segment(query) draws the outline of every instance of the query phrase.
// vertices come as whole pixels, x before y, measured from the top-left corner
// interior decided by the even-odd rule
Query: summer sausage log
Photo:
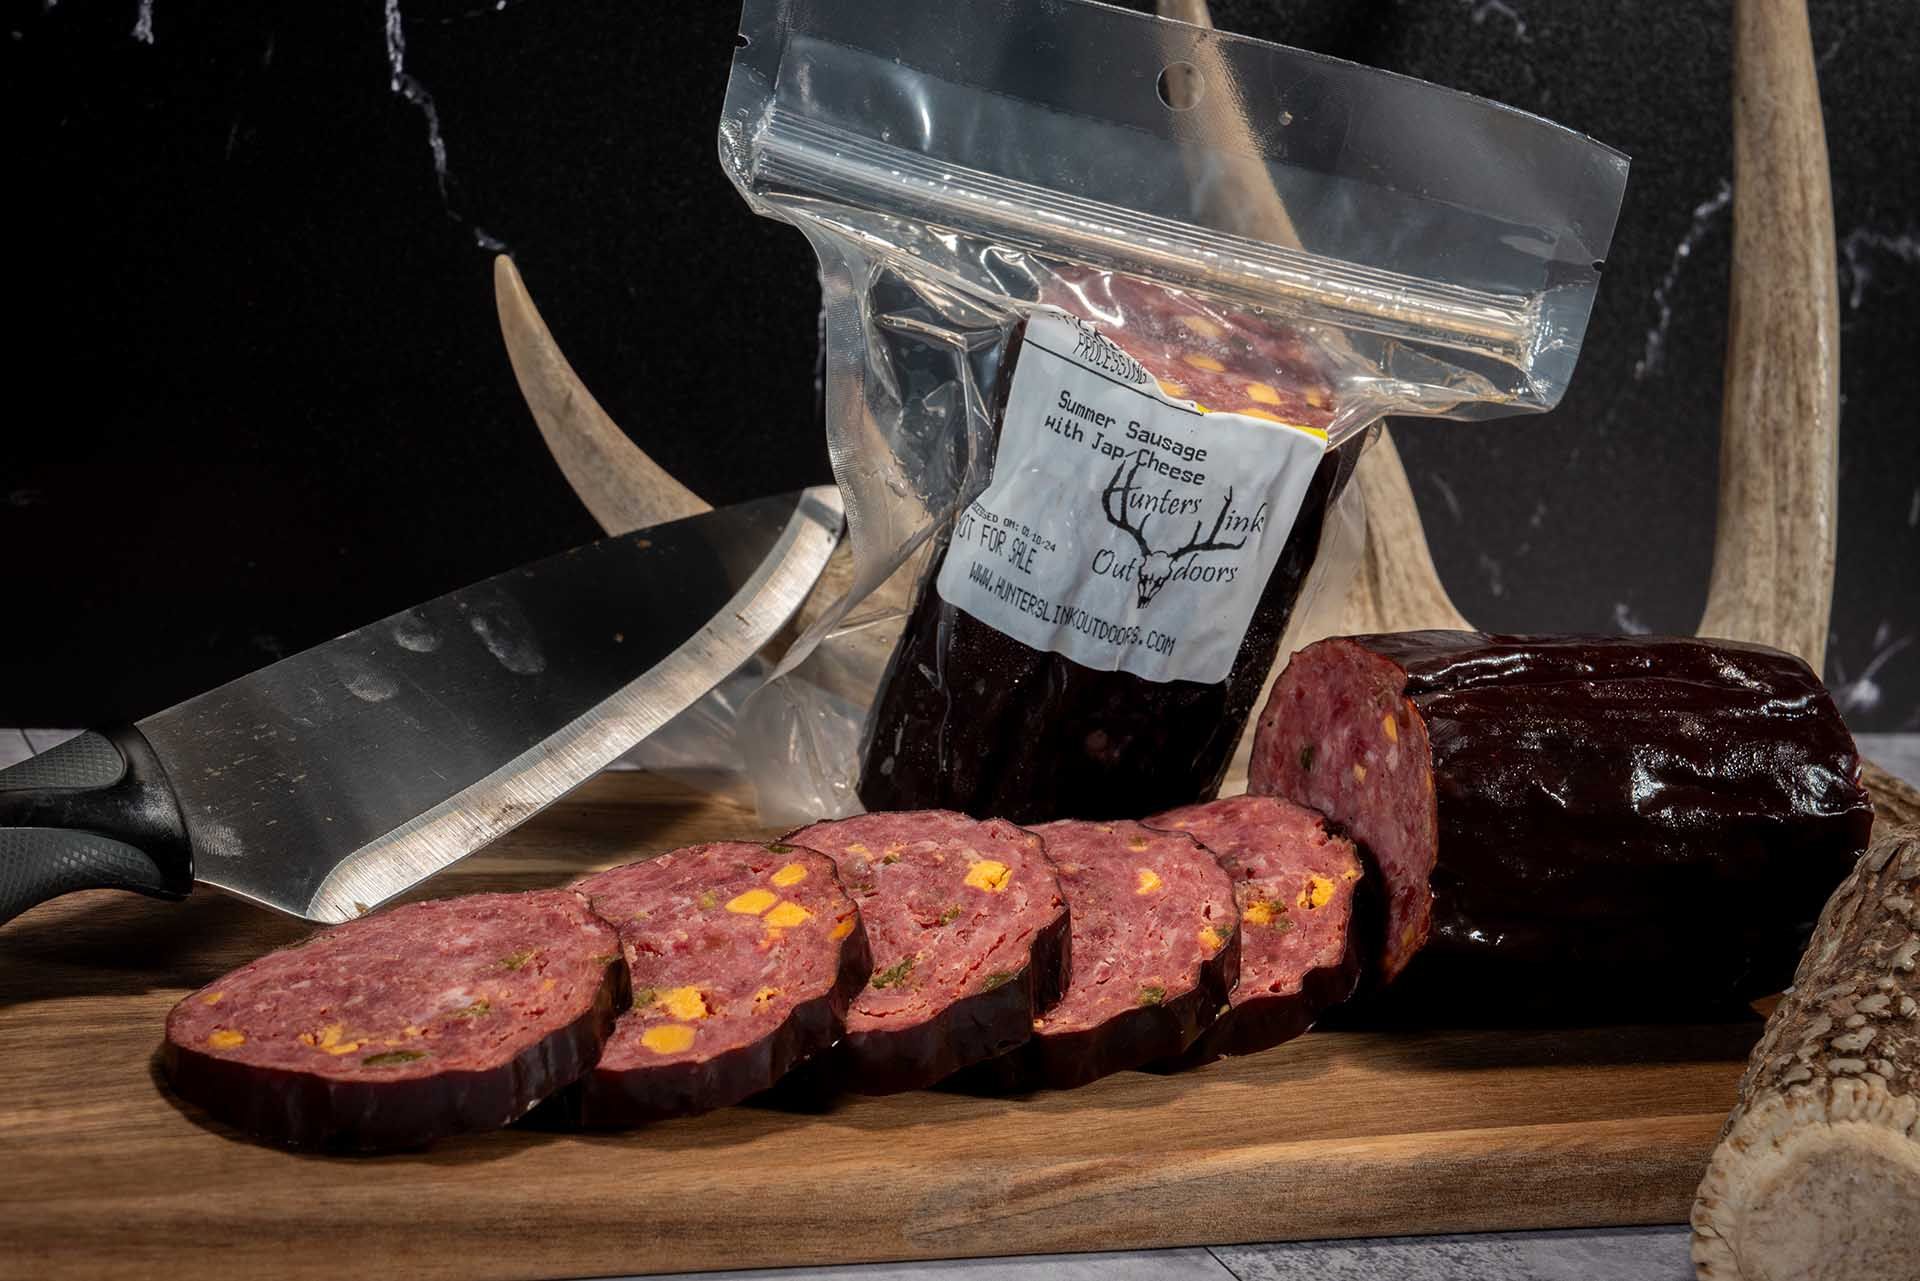
[[[1240,977],[1225,1012],[1175,1066],[1187,1066],[1226,1054],[1244,1055],[1270,1048],[1305,1032],[1321,1013],[1352,995],[1360,975],[1360,951],[1355,923],[1356,899],[1364,874],[1353,842],[1328,832],[1321,815],[1289,802],[1268,796],[1239,796],[1177,809],[1146,820],[1149,826],[1188,834],[1212,851],[1232,879],[1240,923],[1241,948]]]
[[[1333,638],[1296,653],[1278,682],[1257,726],[1249,788],[1314,806],[1347,831],[1377,860],[1389,898],[1379,974],[1391,980],[1422,950],[1422,979],[1479,1001],[1502,995],[1648,1005],[1758,996],[1784,985],[1820,907],[1865,845],[1872,816],[1853,742],[1824,687],[1800,659],[1759,646],[1685,638],[1528,636],[1432,631]]]
[[[578,1123],[594,1127],[630,1125],[726,1107],[772,1086],[795,1064],[830,1047],[840,1037],[849,1003],[868,980],[871,964],[864,928],[828,857],[789,843],[754,844],[730,842],[689,847],[598,874],[575,884],[598,915],[618,927],[634,995],[593,1069],[569,1092],[564,1105]]]
[[[1065,820],[1037,828],[1056,867],[1070,914],[1072,967],[1062,1000],[1034,1021],[1032,1041],[982,1068],[1003,1089],[1072,1088],[1109,1074],[1182,1054],[1213,1021],[1239,977],[1240,943],[1233,884],[1214,855],[1190,836],[1123,821],[1108,823]]]
[[[844,1086],[867,1094],[923,1088],[973,1063],[1005,1053],[1031,1037],[1033,1018],[1060,998],[1069,964],[1069,914],[1041,838],[1002,820],[976,821],[950,811],[867,814],[813,825],[784,838],[830,856],[865,923],[875,966],[868,986],[853,1002],[835,1064]]]
[[[934,587],[945,548],[928,569],[868,720],[859,795],[870,811],[940,807],[1027,823],[1063,818],[1132,818],[1214,795],[1274,660],[1280,639],[1318,550],[1326,512],[1345,486],[1360,452],[1357,443],[1324,456],[1223,683],[1151,681],[1125,671],[1092,670],[1057,653],[1036,651],[945,601]],[[1332,392],[1309,344],[1295,331],[1184,293],[1115,274],[1060,274],[1042,300],[1099,323],[1103,332],[1158,377],[1165,393],[1217,409],[1324,428],[1333,420]],[[998,422],[1020,349],[1016,335],[999,378]]]
[[[215,1116],[260,1137],[289,1144],[370,1151],[411,1148],[443,1136],[502,1127],[587,1071],[611,1031],[628,989],[617,934],[573,891],[555,890],[521,894],[489,894],[411,904],[338,926],[243,966],[180,1001],[167,1017],[161,1067],[173,1090]]]

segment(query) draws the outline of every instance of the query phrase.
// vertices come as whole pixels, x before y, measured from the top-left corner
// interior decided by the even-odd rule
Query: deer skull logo
[[[1146,608],[1169,581],[1179,560],[1202,551],[1239,549],[1245,545],[1245,538],[1233,542],[1221,541],[1218,536],[1232,506],[1233,489],[1229,487],[1210,531],[1202,537],[1202,522],[1196,521],[1190,538],[1179,547],[1168,550],[1154,550],[1145,534],[1146,515],[1134,519],[1130,511],[1132,496],[1136,491],[1135,479],[1142,464],[1135,462],[1129,471],[1127,463],[1121,462],[1102,494],[1103,511],[1109,523],[1127,532],[1138,546],[1142,558],[1135,582],[1139,607]]]

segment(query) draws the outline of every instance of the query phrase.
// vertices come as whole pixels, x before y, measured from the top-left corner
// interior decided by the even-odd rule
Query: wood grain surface
[[[151,1068],[166,1009],[182,994],[266,949],[301,937],[303,927],[206,891],[178,906],[104,892],[59,899],[0,929],[0,1277],[207,1276],[520,1278],[1401,1233],[1682,1221],[1760,1024],[1515,1031],[1317,1032],[1272,1052],[1169,1077],[1129,1072],[1072,1092],[1000,1100],[942,1092],[743,1107],[623,1134],[580,1136],[523,1127],[394,1157],[350,1158],[295,1154],[258,1145],[169,1098]],[[686,842],[754,832],[748,810],[639,773],[604,776],[427,887],[432,894],[545,885]]]

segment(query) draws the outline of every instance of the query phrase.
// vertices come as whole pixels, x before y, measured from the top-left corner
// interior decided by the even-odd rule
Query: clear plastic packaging
[[[1623,155],[1536,117],[1431,85],[1282,47],[1076,0],[1014,6],[995,0],[747,0],[720,130],[723,167],[756,211],[797,225],[819,254],[825,300],[828,450],[844,495],[854,562],[853,588],[793,649],[742,718],[763,810],[781,820],[932,803],[1022,819],[1128,813],[1197,798],[1215,788],[1300,598],[1326,597],[1320,527],[1343,513],[1343,485],[1370,426],[1388,413],[1476,419],[1551,408],[1571,377],[1625,183]]]

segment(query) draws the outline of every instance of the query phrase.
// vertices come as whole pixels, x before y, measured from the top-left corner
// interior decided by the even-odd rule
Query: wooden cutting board
[[[388,1277],[521,1278],[1368,1235],[1682,1221],[1760,1023],[1567,1031],[1317,1032],[1270,1052],[1169,1077],[1127,1072],[1076,1091],[1002,1100],[936,1092],[839,1100],[812,1112],[751,1105],[624,1134],[584,1136],[521,1130],[447,1142],[419,1154],[372,1158],[296,1155],[255,1144],[165,1095],[151,1067],[166,1011],[179,996],[304,929],[209,892],[178,906],[99,892],[46,904],[0,932],[0,1277]],[[431,894],[544,886],[682,843],[755,833],[751,811],[644,774],[608,774],[431,885]]]

